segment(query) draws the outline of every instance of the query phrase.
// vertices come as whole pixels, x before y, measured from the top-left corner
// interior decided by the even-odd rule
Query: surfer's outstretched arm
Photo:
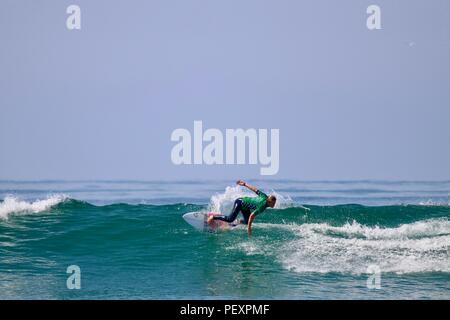
[[[256,193],[259,190],[256,187],[248,184],[244,181],[242,180],[238,180],[236,183],[241,186],[245,186],[246,187],[252,191]]]
[[[252,234],[252,223],[254,219],[257,216],[253,213],[252,212],[249,218],[247,229],[248,229],[248,234],[250,238]]]

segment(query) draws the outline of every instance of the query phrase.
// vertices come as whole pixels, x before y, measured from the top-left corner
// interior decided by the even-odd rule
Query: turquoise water
[[[0,275],[0,299],[239,299],[450,299],[450,182],[317,181],[305,182],[287,180],[251,181],[266,191],[276,193],[279,200],[276,208],[266,211],[255,220],[253,237],[249,240],[244,229],[239,227],[227,232],[214,234],[197,232],[180,217],[186,212],[208,210],[227,212],[235,198],[245,193],[228,181],[141,182],[137,181],[80,181],[0,182]],[[66,268],[75,264],[81,268],[81,290],[68,290]],[[381,289],[367,289],[368,265],[378,266],[381,272]]]

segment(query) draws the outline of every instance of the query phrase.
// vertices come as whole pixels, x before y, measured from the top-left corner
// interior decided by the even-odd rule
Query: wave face
[[[137,191],[124,195],[129,201],[114,200],[113,194],[119,190],[117,181],[110,185],[108,201],[74,198],[72,194],[82,195],[84,187],[67,185],[41,182],[49,196],[32,189],[36,186],[30,182],[16,189],[2,187],[4,195],[0,208],[0,298],[56,298],[71,299],[136,298],[281,298],[291,299],[344,298],[378,299],[393,298],[450,298],[450,207],[440,192],[436,198],[428,193],[423,197],[416,197],[413,203],[393,204],[389,201],[378,201],[377,205],[359,204],[338,204],[331,197],[329,203],[305,204],[299,201],[299,196],[275,189],[278,201],[275,209],[268,209],[256,219],[252,239],[247,237],[245,228],[236,228],[228,232],[213,234],[197,232],[180,217],[185,213],[193,211],[209,211],[228,212],[235,198],[249,194],[244,189],[228,186],[225,191],[209,192],[209,200],[196,195],[196,189],[206,188],[204,183],[167,184],[154,192],[154,200],[139,199],[142,189],[155,187],[144,183],[131,184]],[[66,267],[77,264],[82,271],[83,289],[78,291],[64,289],[67,278]],[[382,273],[382,290],[369,290],[366,285],[370,266],[377,266]],[[95,183],[88,182],[97,199],[105,188],[95,188]],[[170,188],[184,189],[178,194],[163,193]],[[353,191],[346,192],[344,197],[353,198]],[[293,182],[279,183],[287,189]]]

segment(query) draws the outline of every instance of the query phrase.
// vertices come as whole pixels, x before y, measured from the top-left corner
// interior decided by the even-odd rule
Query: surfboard
[[[238,219],[233,222],[231,223],[219,220],[213,220],[209,225],[207,220],[210,215],[219,215],[221,214],[210,212],[189,212],[182,216],[185,221],[196,229],[201,231],[212,232],[219,232],[229,230],[239,225]]]

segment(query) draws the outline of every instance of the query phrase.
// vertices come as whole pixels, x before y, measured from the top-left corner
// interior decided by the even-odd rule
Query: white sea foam
[[[447,202],[443,201],[434,201],[430,199],[426,201],[423,201],[419,202],[419,205],[424,206],[450,206],[450,201]]]
[[[29,214],[38,213],[47,210],[52,207],[62,202],[67,199],[67,195],[58,194],[53,195],[49,195],[46,199],[42,200],[38,200],[31,202],[21,200],[13,196],[7,196],[0,204],[0,219],[7,219],[12,214]]]
[[[334,227],[326,225],[319,225],[315,231],[319,233],[322,232],[325,234],[341,236],[345,238],[359,238],[371,240],[395,239],[402,240],[413,239],[446,235],[450,235],[450,221],[443,219],[431,219],[429,220],[419,221],[409,224],[404,224],[396,228],[382,228],[377,226],[373,227],[364,226],[356,222],[346,224],[340,227]]]
[[[446,219],[431,219],[402,225],[395,228],[385,228],[364,226],[357,223],[346,224],[339,227],[331,226],[325,223],[296,225],[296,224],[283,225],[279,224],[255,224],[255,234],[258,228],[264,229],[281,228],[294,235],[294,239],[288,240],[280,240],[254,239],[251,246],[237,244],[234,248],[250,255],[258,254],[271,255],[287,269],[298,273],[313,272],[321,273],[334,272],[361,274],[366,272],[369,265],[374,264],[379,266],[382,272],[405,273],[440,271],[444,272],[450,272],[450,221]]]

